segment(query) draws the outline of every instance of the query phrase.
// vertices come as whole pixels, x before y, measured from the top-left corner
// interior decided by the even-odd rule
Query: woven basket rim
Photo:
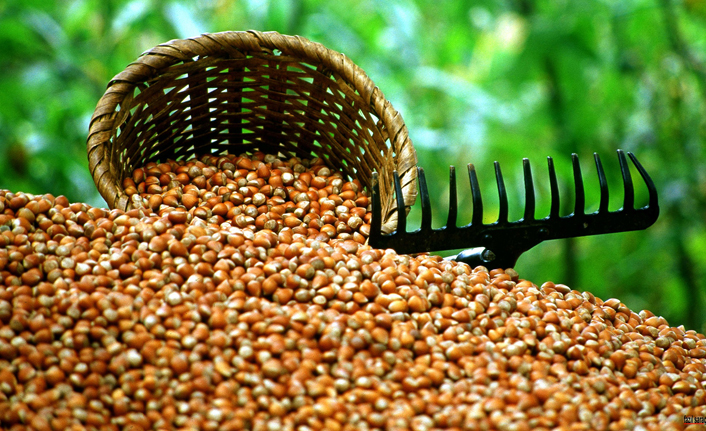
[[[109,143],[129,112],[119,109],[120,104],[131,98],[136,87],[143,86],[157,79],[167,70],[174,65],[214,55],[228,55],[236,58],[260,54],[271,56],[276,50],[280,56],[292,56],[298,61],[323,67],[335,73],[357,92],[378,120],[385,127],[386,137],[398,163],[395,168],[400,173],[407,210],[413,205],[416,198],[416,154],[401,116],[362,69],[346,56],[301,36],[290,36],[271,31],[267,32],[250,30],[207,33],[192,38],[171,40],[146,51],[109,81],[106,91],[99,101],[90,122],[87,146],[90,172],[99,191],[111,208],[130,208],[129,197],[122,191],[121,178],[115,178],[115,167],[108,164]],[[390,203],[383,212],[384,226],[396,227],[395,199],[389,199]],[[381,182],[381,188],[390,190],[392,186]]]

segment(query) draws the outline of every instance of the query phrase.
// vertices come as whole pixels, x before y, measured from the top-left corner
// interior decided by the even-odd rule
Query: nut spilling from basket
[[[247,156],[208,156],[182,163],[171,161],[159,164],[149,163],[144,169],[140,168],[122,182],[134,208],[146,207],[159,214],[174,208],[184,208],[193,216],[218,225],[230,220],[236,227],[252,229],[268,229],[278,234],[283,227],[292,228],[294,233],[309,235],[325,234],[329,237],[350,238],[361,244],[365,242],[370,230],[370,215],[367,211],[369,200],[358,180],[346,181],[340,172],[333,172],[319,159],[312,160],[293,158],[286,163],[272,155],[257,153],[251,158]]]
[[[366,194],[359,190],[340,203],[349,211],[314,214],[355,187],[354,182],[333,184],[340,174],[329,170],[327,183],[313,181],[327,172],[315,162],[295,159],[270,162],[270,172],[282,171],[284,195],[280,197],[269,182],[243,193],[228,187],[228,171],[253,177],[271,157],[258,155],[249,158],[211,157],[136,170],[132,177],[137,191],[164,169],[179,177],[186,166],[190,182],[153,194],[135,193],[147,207],[125,211],[93,208],[61,198],[0,191],[0,423],[4,429],[125,429],[184,428],[206,430],[263,429],[510,429],[555,428],[623,430],[639,426],[652,431],[682,424],[684,415],[706,415],[706,338],[701,334],[673,326],[648,311],[634,312],[614,298],[606,301],[552,282],[538,287],[511,270],[489,270],[425,255],[410,257],[357,242],[355,229],[339,231],[338,226]],[[243,227],[237,221],[260,192],[273,190],[263,207],[282,216],[270,230],[253,215]],[[189,209],[183,199],[188,194],[199,199]],[[304,201],[310,205],[303,215],[295,213]],[[244,202],[227,205],[238,192]],[[325,214],[338,220],[319,225]],[[307,181],[312,174],[307,191],[295,187]],[[286,217],[296,217],[300,222],[288,226]]]

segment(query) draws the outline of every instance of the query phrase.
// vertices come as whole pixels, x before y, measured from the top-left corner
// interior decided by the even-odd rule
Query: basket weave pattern
[[[402,117],[361,69],[345,56],[299,36],[288,36],[273,32],[248,31],[207,34],[191,39],[170,41],[147,51],[111,80],[92,117],[87,144],[89,167],[99,191],[111,208],[130,209],[131,201],[122,188],[122,180],[135,169],[151,161],[182,160],[194,155],[231,153],[238,154],[260,151],[288,157],[321,157],[331,167],[359,180],[369,189],[373,170],[379,171],[383,213],[383,230],[390,232],[396,225],[397,214],[392,189],[392,174],[395,169],[400,174],[407,208],[416,200],[416,155]]]

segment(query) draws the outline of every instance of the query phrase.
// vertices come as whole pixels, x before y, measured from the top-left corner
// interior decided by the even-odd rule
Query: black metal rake
[[[472,198],[473,210],[471,223],[465,226],[457,226],[457,198],[455,168],[450,166],[450,201],[447,225],[437,229],[431,227],[432,213],[429,195],[423,169],[418,166],[418,176],[422,215],[420,228],[412,232],[406,232],[406,211],[398,211],[398,223],[396,231],[390,234],[383,234],[381,230],[382,216],[377,172],[372,175],[372,215],[369,245],[378,248],[391,248],[402,254],[469,248],[453,258],[473,266],[482,265],[497,268],[512,268],[521,254],[545,240],[611,233],[645,229],[655,222],[659,214],[657,191],[651,178],[633,154],[627,153],[647,186],[649,194],[649,203],[640,209],[634,208],[634,191],[629,166],[624,151],[617,151],[624,187],[623,207],[616,211],[608,211],[609,191],[604,171],[599,156],[594,153],[600,188],[599,208],[595,212],[586,214],[583,181],[577,154],[572,154],[575,196],[574,213],[560,217],[560,200],[557,179],[552,158],[548,156],[548,166],[550,185],[550,211],[548,216],[541,219],[535,219],[535,196],[529,159],[523,159],[523,168],[525,192],[525,207],[523,219],[508,222],[508,197],[498,161],[494,164],[499,199],[499,216],[495,223],[483,224],[483,205],[475,167],[469,163],[468,169]],[[394,180],[397,208],[405,208],[399,178],[395,171]]]

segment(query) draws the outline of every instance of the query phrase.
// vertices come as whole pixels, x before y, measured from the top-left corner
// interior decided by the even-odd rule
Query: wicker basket
[[[401,176],[407,212],[416,199],[416,154],[401,116],[362,70],[345,56],[299,36],[287,36],[272,32],[247,31],[214,33],[184,40],[173,40],[147,51],[111,80],[92,117],[87,144],[89,167],[99,191],[111,208],[129,209],[131,202],[122,187],[122,180],[135,169],[151,161],[180,160],[207,153],[251,153],[257,150],[287,157],[321,157],[331,166],[360,181],[369,189],[373,170],[379,171],[383,213],[383,231],[390,232],[396,225],[397,216],[391,175],[395,169]]]

